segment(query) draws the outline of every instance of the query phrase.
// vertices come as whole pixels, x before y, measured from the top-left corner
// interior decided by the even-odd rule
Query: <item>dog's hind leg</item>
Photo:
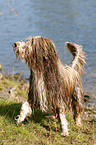
[[[32,111],[30,106],[28,102],[27,100],[23,105],[22,103],[21,112],[20,110],[20,115],[17,116],[18,118],[14,120],[17,120],[17,125],[21,123],[23,121],[24,121],[25,118],[31,115]]]
[[[81,120],[80,116],[83,109],[84,100],[83,97],[83,92],[81,88],[77,87],[76,87],[74,92],[72,96],[72,102],[73,116],[77,126],[81,126]]]
[[[68,136],[69,135],[68,128],[68,123],[66,119],[65,112],[64,114],[64,109],[59,109],[59,116],[61,124],[62,133],[60,134],[63,136]]]

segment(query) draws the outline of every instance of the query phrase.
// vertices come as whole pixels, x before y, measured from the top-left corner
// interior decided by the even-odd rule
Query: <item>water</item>
[[[22,72],[24,77],[28,78],[29,74],[29,69],[22,62],[18,62],[13,51],[12,44],[17,41],[20,40],[25,40],[25,38],[31,35],[34,36],[40,35],[49,38],[53,40],[55,44],[60,58],[64,65],[65,64],[69,64],[72,58],[69,53],[68,51],[65,57],[64,52],[64,44],[66,41],[70,41],[83,45],[84,49],[83,49],[87,54],[87,65],[85,65],[86,73],[88,74],[84,74],[82,84],[83,82],[84,91],[88,93],[96,94],[96,4],[95,0],[89,1],[91,0],[85,0],[87,1],[81,0],[82,1],[72,0],[59,0],[61,1],[55,0],[24,0],[17,0],[13,1],[5,0],[7,1],[1,0],[0,1],[0,63],[4,68],[4,70],[6,74]]]

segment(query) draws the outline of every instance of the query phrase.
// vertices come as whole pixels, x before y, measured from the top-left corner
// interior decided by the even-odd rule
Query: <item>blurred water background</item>
[[[83,1],[85,0],[45,0],[9,0],[3,1],[5,0],[0,0],[0,63],[3,67],[6,75],[14,73],[23,73],[23,77],[28,78],[30,73],[28,68],[24,63],[20,62],[17,61],[15,55],[13,51],[12,44],[17,41],[20,40],[24,40],[29,36],[35,36],[39,35],[52,39],[54,42],[60,58],[63,64],[68,64],[70,63],[72,58],[68,51],[65,57],[64,53],[64,44],[66,41],[73,42],[83,45],[83,49],[87,54],[87,60],[86,58],[87,65],[84,66],[86,70],[83,76],[83,81],[82,79],[83,87],[85,92],[95,94],[96,96],[96,1],[94,0],[90,1],[90,0]]]

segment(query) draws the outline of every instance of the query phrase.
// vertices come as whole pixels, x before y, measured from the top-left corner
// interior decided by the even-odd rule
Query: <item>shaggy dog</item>
[[[83,95],[83,91],[81,83],[83,68],[84,68],[85,58],[84,52],[82,50],[82,46],[76,44],[71,42],[66,42],[65,45],[69,50],[73,56],[73,59],[70,65],[71,66],[63,66],[63,65],[58,57],[57,51],[56,51],[54,43],[49,39],[41,36],[36,36],[38,37],[28,37],[26,42],[20,41],[13,44],[13,45],[16,56],[17,57],[22,60],[23,60],[27,63],[30,68],[30,83],[28,96],[28,100],[22,105],[21,109],[20,114],[17,119],[17,124],[21,123],[26,117],[30,116],[33,110],[34,109],[38,107],[43,111],[48,112],[52,111],[50,112],[57,114],[57,112],[60,119],[62,131],[62,135],[64,135],[64,136],[69,134],[68,129],[68,125],[65,114],[65,110],[69,108],[73,110],[73,116],[75,120],[77,125],[80,125],[81,123],[80,115],[83,109],[84,100]]]

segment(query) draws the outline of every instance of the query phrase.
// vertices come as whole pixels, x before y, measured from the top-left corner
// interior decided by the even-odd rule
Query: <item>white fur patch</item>
[[[82,98],[81,92],[79,87],[76,88],[78,93],[77,95],[79,102],[80,107],[81,105],[81,109],[82,107],[83,109]]]
[[[31,107],[30,107],[28,102],[27,101],[22,105],[19,117],[17,120],[17,125],[23,121],[24,121],[25,118],[31,115],[32,112]]]
[[[37,36],[34,38],[41,38],[41,36]]]
[[[17,47],[20,52],[26,51],[23,49],[25,45],[25,42],[21,41],[18,41],[20,42],[17,42]]]
[[[38,92],[38,97],[40,98],[38,98],[40,102],[40,108],[41,110],[46,112],[48,109],[47,102],[46,91],[44,82],[42,74],[37,74],[37,72],[35,72],[35,85]]]
[[[66,117],[64,113],[65,112],[60,112],[59,116],[60,116],[61,123],[62,131],[61,135],[66,136],[67,135],[68,136],[69,135],[68,130],[68,123],[66,119]]]
[[[78,117],[76,119],[76,124],[77,126],[81,126],[82,125],[80,115],[78,115]]]

